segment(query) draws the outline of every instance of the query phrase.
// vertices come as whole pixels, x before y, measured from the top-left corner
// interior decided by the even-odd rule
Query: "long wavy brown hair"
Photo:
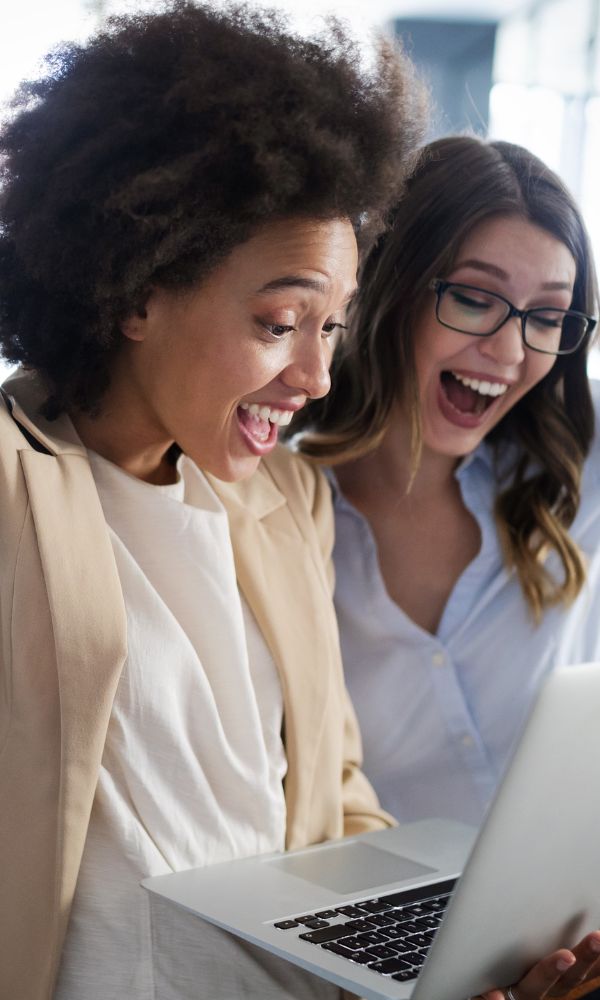
[[[359,294],[351,312],[349,333],[334,354],[331,395],[310,405],[290,428],[303,452],[319,461],[336,464],[375,450],[389,427],[397,400],[409,401],[412,418],[413,466],[418,466],[421,443],[418,390],[413,353],[413,330],[431,294],[429,282],[450,273],[464,240],[478,223],[497,215],[517,215],[542,228],[566,245],[576,261],[576,276],[571,307],[592,316],[597,305],[597,282],[588,238],[579,210],[561,180],[533,154],[521,147],[504,142],[487,142],[472,136],[444,137],[424,148],[408,181],[406,194],[392,212],[388,228],[363,264]],[[582,467],[594,432],[594,416],[586,369],[586,349],[558,358],[550,372],[508,412],[489,435],[497,458],[498,482],[495,516],[507,566],[516,569],[526,600],[537,620],[549,605],[573,601],[585,581],[585,560],[568,532],[579,506]],[[557,576],[547,566],[547,556],[552,550],[558,555],[562,570]]]

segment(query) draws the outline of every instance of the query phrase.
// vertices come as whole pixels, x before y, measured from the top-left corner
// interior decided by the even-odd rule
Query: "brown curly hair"
[[[94,412],[108,383],[111,361],[120,344],[120,322],[142,307],[152,285],[184,289],[199,282],[228,252],[266,222],[283,217],[350,218],[364,246],[375,235],[390,203],[397,197],[407,159],[420,138],[424,101],[409,61],[381,39],[373,70],[361,69],[356,48],[337,23],[331,22],[324,34],[310,41],[290,33],[281,14],[240,5],[222,9],[176,0],[154,13],[112,18],[103,31],[84,45],[66,44],[47,57],[47,76],[22,84],[13,101],[14,113],[0,135],[3,186],[0,202],[0,346],[7,360],[36,368],[50,389],[44,413],[51,418],[72,407]]]

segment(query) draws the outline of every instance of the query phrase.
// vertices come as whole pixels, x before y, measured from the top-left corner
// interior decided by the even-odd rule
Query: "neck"
[[[436,496],[443,496],[449,489],[454,489],[454,472],[458,460],[454,457],[433,452],[423,445],[417,470],[413,475],[410,423],[406,417],[398,415],[392,421],[384,437],[376,450],[358,459],[336,466],[335,471],[343,493],[360,507],[364,503],[377,502],[385,505],[390,499],[396,504],[400,498],[410,497],[411,503],[426,502]]]
[[[101,411],[96,417],[80,411],[72,411],[69,415],[84,445],[137,478],[153,484],[164,485],[175,482],[177,473],[169,457],[169,450],[174,442],[152,418],[146,409],[130,391],[119,391],[119,381],[115,380],[100,401]]]

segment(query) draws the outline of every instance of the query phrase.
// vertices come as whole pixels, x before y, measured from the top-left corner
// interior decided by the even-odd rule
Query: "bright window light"
[[[492,87],[490,94],[490,133],[493,137],[526,146],[553,169],[558,171],[560,167],[565,102],[562,96],[556,92],[543,87],[498,83]]]
[[[48,51],[63,40],[79,40],[86,37],[97,24],[97,15],[92,12],[92,4],[87,4],[81,0],[55,0],[51,3],[42,3],[37,0],[22,0],[11,5],[10,15],[3,18],[0,39],[0,101],[8,99],[22,79],[39,75],[41,60]]]

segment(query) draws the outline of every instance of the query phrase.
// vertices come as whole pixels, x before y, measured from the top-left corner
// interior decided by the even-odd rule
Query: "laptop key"
[[[358,964],[369,964],[373,959],[365,952],[348,948],[342,944],[332,943],[322,944],[322,948],[333,953],[345,958]]]
[[[350,960],[358,964],[367,965],[372,962],[372,956],[368,955],[366,951],[354,951],[351,956]]]
[[[375,971],[385,975],[390,975],[394,973],[405,972],[411,971],[412,967],[407,962],[397,958],[389,958],[385,960],[373,963],[368,967],[373,971]]]
[[[410,936],[412,932],[405,925],[397,924],[393,927],[385,932],[395,939],[404,939]]]
[[[418,903],[423,905],[430,904],[433,900],[437,900],[441,898],[448,898],[456,883],[456,879],[446,879],[441,882],[431,884],[425,887],[418,887],[411,889],[394,892],[388,894],[384,897],[391,904],[396,907],[402,907],[412,905]]]
[[[335,918],[337,915],[336,910],[332,909],[328,909],[320,911],[315,913],[315,917],[322,918],[322,919]]]
[[[395,921],[390,917],[383,913],[379,914],[373,914],[369,915],[368,919],[370,923],[376,926],[384,928],[390,926],[394,927]]]
[[[358,935],[354,935],[344,939],[344,945],[354,950],[363,948],[363,944]]]
[[[353,919],[346,922],[345,926],[358,933],[367,932],[375,929],[375,926],[372,922],[361,919]]]
[[[405,911],[391,911],[389,915],[394,921],[397,925],[404,925],[414,922],[414,918],[409,914]]]
[[[348,959],[356,964],[367,965],[372,961],[372,957],[363,951],[358,950],[356,951],[352,951]]]
[[[366,952],[374,958],[383,959],[391,959],[397,957],[394,951],[388,947],[381,945],[369,947]]]
[[[279,929],[288,929],[300,926],[298,920],[289,919],[291,920],[286,920],[280,921],[275,923],[274,926]]]
[[[421,929],[418,923],[413,918],[401,924],[402,929],[407,931],[412,934],[420,932]]]
[[[407,940],[407,944],[415,949],[419,948],[424,947],[428,948],[432,942],[426,939],[423,934],[412,934]]]
[[[407,970],[393,974],[392,974],[391,978],[397,981],[404,982],[409,981],[416,978],[416,970]]]
[[[450,900],[450,896],[446,896],[431,900],[423,904],[425,910],[429,910],[431,912],[443,911],[447,906]]]
[[[303,919],[302,922],[305,926],[311,929],[318,929],[330,926],[330,924],[326,921],[316,917],[309,920],[307,919]]]
[[[350,936],[351,932],[343,925],[332,926],[330,925],[321,929],[306,932],[299,935],[300,939],[316,944],[322,944],[326,942],[337,940]]]
[[[393,904],[384,899],[373,899],[371,900],[367,900],[357,904],[362,909],[370,913],[377,913],[391,908]]]
[[[364,918],[364,912],[355,905],[347,905],[336,908],[336,912],[354,918]]]
[[[358,935],[358,940],[360,941],[361,945],[365,947],[373,945],[381,945],[379,944],[387,945],[388,939],[387,935],[385,935],[378,931],[372,931]]]
[[[410,946],[405,940],[401,939],[393,939],[388,942],[387,946],[393,949],[397,955],[401,956],[410,954],[413,950]]]

